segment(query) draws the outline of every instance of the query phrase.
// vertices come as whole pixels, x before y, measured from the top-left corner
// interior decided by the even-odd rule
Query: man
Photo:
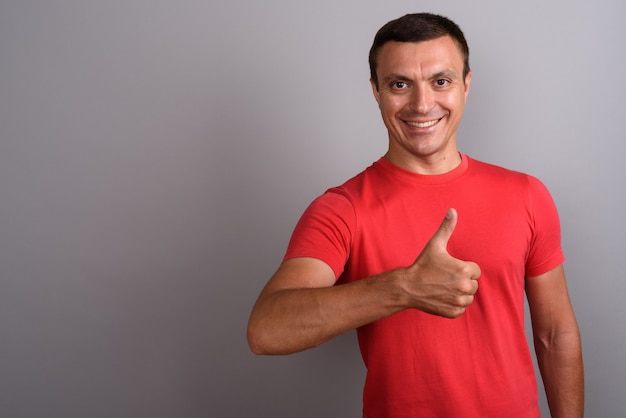
[[[387,23],[378,31],[370,52],[371,85],[389,135],[388,152],[370,167],[341,186],[330,189],[309,206],[296,227],[283,262],[262,291],[253,310],[248,327],[248,339],[253,352],[260,354],[287,354],[313,347],[355,327],[367,372],[363,405],[363,417],[539,417],[536,380],[524,329],[524,291],[530,307],[537,357],[552,417],[578,417],[583,415],[583,371],[579,332],[567,291],[560,240],[560,227],[554,203],[545,187],[535,178],[471,159],[457,150],[456,135],[470,87],[469,51],[462,31],[450,19],[430,14],[411,14]]]

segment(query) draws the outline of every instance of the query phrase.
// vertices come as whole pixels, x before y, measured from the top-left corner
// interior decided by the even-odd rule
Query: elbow
[[[259,308],[258,302],[253,309],[249,318],[247,326],[247,339],[248,345],[253,354],[258,355],[268,355],[283,354],[278,351],[278,330],[276,324],[272,321],[271,316]]]
[[[248,344],[250,349],[253,354],[258,355],[266,355],[273,354],[268,350],[266,348],[258,339],[252,338],[248,334]]]
[[[258,355],[268,354],[267,353],[262,342],[262,340],[259,335],[259,333],[253,325],[249,322],[247,330],[247,339],[248,345],[253,354]]]
[[[535,348],[543,351],[564,352],[580,354],[581,350],[581,340],[579,331],[577,327],[575,326],[566,329],[554,330],[550,332],[542,333],[536,333],[534,337]]]
[[[267,330],[264,330],[262,326],[259,326],[252,318],[248,324],[247,331],[247,340],[249,347],[253,354],[258,355],[264,355],[279,354],[272,350],[271,345],[269,342],[271,339]]]
[[[288,355],[310,348],[292,344],[290,341],[281,338],[281,332],[278,330],[270,326],[266,327],[251,320],[247,329],[247,339],[249,347],[253,354],[258,355]]]

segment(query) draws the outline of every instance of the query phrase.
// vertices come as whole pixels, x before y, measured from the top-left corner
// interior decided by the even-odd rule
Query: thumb
[[[445,248],[451,236],[455,229],[457,222],[458,218],[458,214],[454,208],[449,208],[438,230],[436,231],[431,240],[444,247]]]

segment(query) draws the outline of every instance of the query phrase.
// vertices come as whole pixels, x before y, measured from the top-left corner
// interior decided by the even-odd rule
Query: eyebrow
[[[392,80],[409,81],[409,78],[401,74],[397,73],[393,73],[385,76],[382,80],[385,83],[392,81]]]
[[[444,77],[455,79],[459,78],[456,72],[452,70],[446,69],[447,70],[443,70],[436,73],[431,76],[431,79],[438,79]]]

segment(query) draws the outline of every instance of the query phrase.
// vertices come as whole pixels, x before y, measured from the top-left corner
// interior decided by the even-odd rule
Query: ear
[[[464,89],[465,101],[467,101],[468,93],[469,95],[470,86],[472,78],[472,73],[473,72],[469,71],[465,78],[464,83]]]
[[[370,79],[370,83],[372,88],[373,94],[377,103],[380,105],[380,96],[378,88],[375,81],[371,78]]]

